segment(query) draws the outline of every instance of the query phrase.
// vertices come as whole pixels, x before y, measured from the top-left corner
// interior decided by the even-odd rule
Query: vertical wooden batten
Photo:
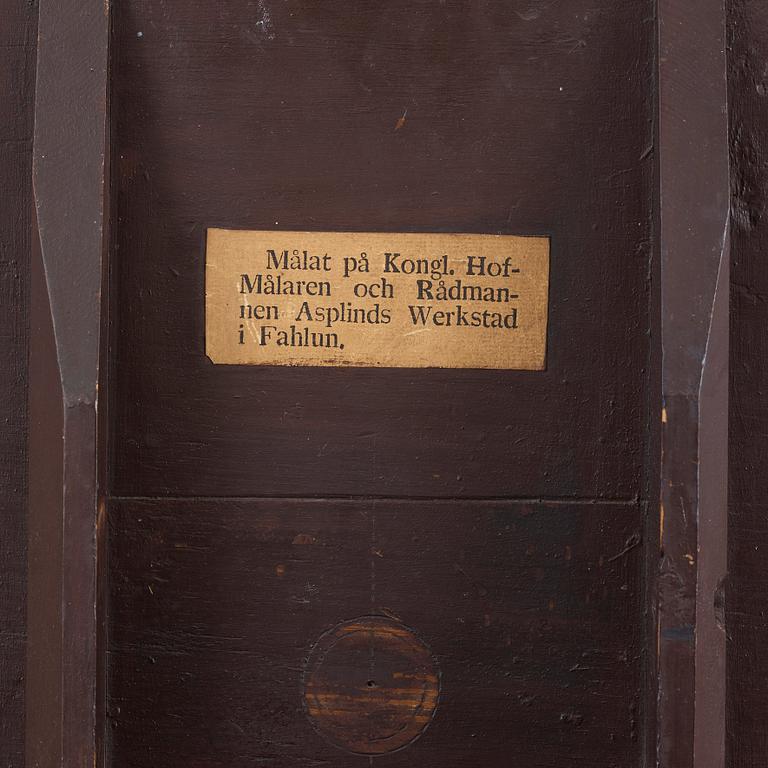
[[[25,0],[0,0],[0,180],[0,555],[0,765],[17,767],[24,764],[25,709],[30,703],[25,687],[25,654],[30,618],[26,605],[28,548],[27,543],[27,518],[29,483],[27,438],[29,422],[26,400],[29,381],[29,369],[26,352],[30,336],[30,312],[31,188],[32,109],[29,102],[34,83],[36,7]]]
[[[97,413],[104,219],[108,19],[109,5],[102,0],[41,0],[39,12],[38,49],[33,162],[33,182],[41,251],[52,320],[63,402],[63,480],[61,490],[61,607],[58,622],[61,639],[61,679],[51,681],[52,695],[59,693],[61,728],[58,747],[54,744],[45,754],[58,756],[57,763],[72,768],[93,766],[96,755],[97,625],[96,610],[97,562]]]
[[[732,208],[731,223],[731,318],[730,391],[731,403],[729,457],[728,576],[723,605],[727,626],[727,763],[730,768],[747,768],[764,763],[768,743],[765,722],[768,681],[766,603],[768,564],[768,451],[766,447],[768,360],[768,261],[768,219],[766,215],[766,190],[768,186],[768,123],[766,69],[768,57],[768,5],[758,0],[730,0],[728,19],[728,69]]]
[[[662,436],[660,542],[658,588],[658,765],[667,768],[719,768],[724,765],[725,635],[714,609],[726,566],[728,354],[728,220],[729,214],[725,46],[725,9],[721,0],[698,3],[694,14],[689,5],[678,0],[660,0],[659,11],[659,131],[662,310]]]

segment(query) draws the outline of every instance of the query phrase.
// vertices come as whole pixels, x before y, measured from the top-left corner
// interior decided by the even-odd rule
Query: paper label
[[[258,365],[477,368],[541,370],[545,368],[548,307],[549,238],[483,234],[295,232],[208,229],[206,252],[206,353],[214,363]]]

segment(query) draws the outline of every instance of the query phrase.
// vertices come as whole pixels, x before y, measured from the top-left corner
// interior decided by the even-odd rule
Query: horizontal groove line
[[[127,502],[133,501],[204,502],[264,502],[275,501],[362,502],[389,501],[423,503],[489,502],[525,504],[578,505],[639,505],[645,502],[638,498],[612,498],[556,497],[468,496],[455,497],[435,496],[346,495],[324,495],[284,496],[278,495],[256,496],[129,496],[106,495],[106,501]]]

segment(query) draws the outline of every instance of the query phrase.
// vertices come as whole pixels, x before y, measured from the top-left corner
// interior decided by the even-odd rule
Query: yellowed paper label
[[[473,234],[293,232],[208,229],[206,253],[206,353],[215,364],[473,368],[542,370],[545,366],[548,305],[549,238]]]

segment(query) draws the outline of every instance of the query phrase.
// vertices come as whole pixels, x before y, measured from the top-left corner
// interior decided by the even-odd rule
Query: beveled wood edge
[[[704,0],[693,7],[682,0],[659,0],[659,157],[662,359],[661,463],[656,611],[658,692],[656,764],[665,768],[720,768],[724,767],[725,633],[714,610],[727,566],[727,428],[728,420],[729,164],[724,0]]]
[[[58,369],[63,402],[63,421],[58,439],[63,443],[61,487],[57,496],[61,499],[60,611],[49,622],[61,638],[58,679],[49,679],[51,706],[57,709],[46,716],[62,724],[47,735],[28,722],[28,737],[50,742],[37,751],[54,765],[89,768],[100,762],[98,727],[98,682],[97,555],[98,528],[97,419],[103,271],[105,237],[107,86],[109,3],[104,0],[40,0],[39,11],[33,162],[33,185],[39,240],[47,295],[41,301],[50,306],[57,358],[48,370]],[[56,446],[56,440],[46,423],[32,428],[46,433]]]

